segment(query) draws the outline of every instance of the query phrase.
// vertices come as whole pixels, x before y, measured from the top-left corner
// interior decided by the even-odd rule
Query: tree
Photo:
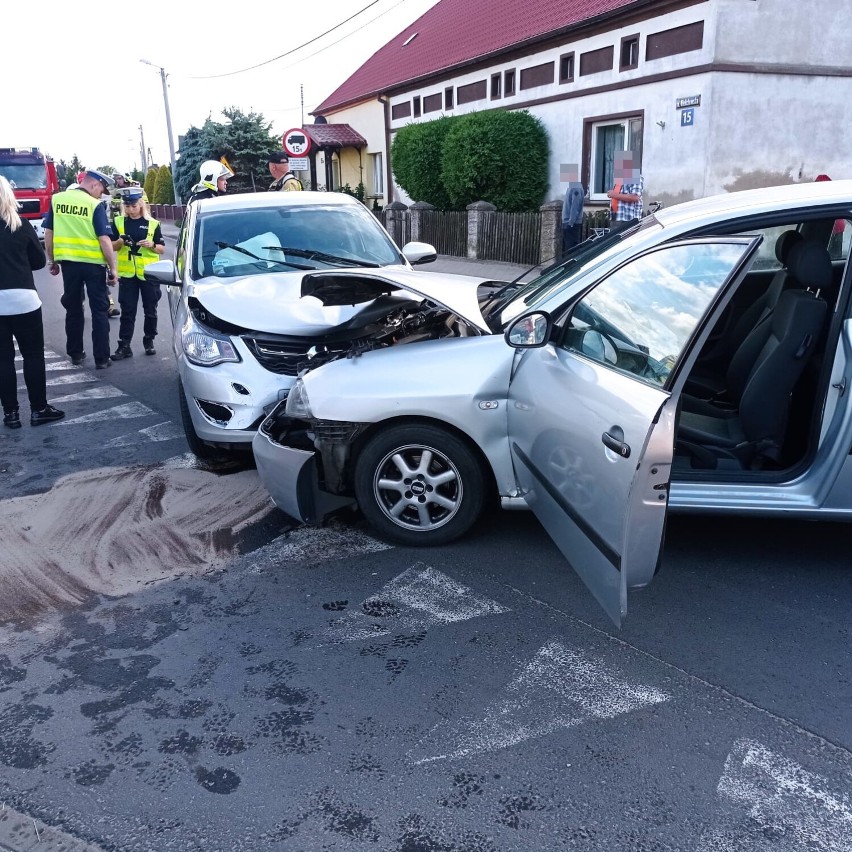
[[[170,166],[161,166],[157,173],[156,181],[152,203],[161,204],[174,204],[175,200],[174,190]]]
[[[146,197],[154,204],[156,184],[159,169],[155,166],[150,166],[146,175],[143,188]]]
[[[391,160],[395,179],[413,200],[427,202],[440,209],[450,209],[452,205],[442,179],[441,172],[444,141],[454,121],[452,117],[445,116],[431,121],[408,125],[397,132],[391,147]]]
[[[548,139],[546,130],[540,120],[525,111],[490,110],[463,115],[453,122],[444,140],[441,168],[441,176],[447,193],[454,207],[461,209],[478,200],[489,201],[502,211],[536,210],[541,205],[547,189]],[[523,172],[518,168],[517,161],[521,155],[524,163]]]
[[[114,167],[110,165],[97,166],[96,169],[97,171],[109,177],[118,172],[119,170]]]
[[[280,141],[271,132],[271,126],[260,113],[249,112],[245,113],[233,106],[222,110],[227,122],[215,122],[209,117],[201,128],[193,126],[184,134],[176,166],[175,183],[176,189],[181,198],[187,198],[192,188],[199,180],[199,166],[206,160],[218,160],[223,156],[228,160],[235,174],[229,181],[228,193],[265,190],[270,180],[268,169],[268,155],[272,151],[280,148]]]

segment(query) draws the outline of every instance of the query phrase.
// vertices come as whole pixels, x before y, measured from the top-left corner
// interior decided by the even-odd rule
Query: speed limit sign
[[[306,132],[301,128],[294,128],[287,131],[282,138],[283,147],[286,153],[292,157],[303,157],[307,155],[311,146],[311,141]]]

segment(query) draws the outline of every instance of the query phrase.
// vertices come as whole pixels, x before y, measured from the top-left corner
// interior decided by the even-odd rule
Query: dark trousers
[[[23,359],[23,373],[31,410],[40,412],[47,405],[42,312],[39,308],[34,311],[16,315],[0,316],[0,400],[5,414],[18,409],[17,384],[13,338],[17,344]]]
[[[144,318],[143,327],[143,338],[154,338],[157,333],[157,305],[162,295],[160,285],[133,277],[133,278],[120,278],[118,299],[121,309],[119,332],[120,341],[129,343],[133,335],[139,299],[141,298]]]
[[[563,254],[581,242],[582,230],[582,222],[572,226],[564,222],[562,226],[563,246]]]
[[[81,355],[84,350],[83,337],[85,326],[83,299],[84,289],[88,298],[92,322],[92,344],[93,356],[96,361],[104,361],[110,358],[109,345],[108,291],[105,268],[97,264],[63,261],[61,265],[64,285],[64,290],[61,302],[66,311],[66,351],[69,356]]]

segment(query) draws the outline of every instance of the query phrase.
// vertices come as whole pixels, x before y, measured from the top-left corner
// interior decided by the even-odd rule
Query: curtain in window
[[[616,152],[624,150],[625,129],[622,124],[599,126],[597,130],[594,187],[593,192],[598,193],[605,193],[614,185],[614,165]]]

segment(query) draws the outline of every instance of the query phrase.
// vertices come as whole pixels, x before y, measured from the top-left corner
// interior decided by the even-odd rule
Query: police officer
[[[166,249],[159,222],[152,218],[141,188],[125,189],[122,199],[121,214],[115,217],[112,228],[113,247],[117,250],[119,285],[118,299],[122,311],[119,330],[119,340],[117,350],[111,357],[114,361],[132,357],[133,353],[130,347],[140,295],[144,314],[143,345],[146,355],[155,355],[154,340],[157,333],[157,304],[161,296],[160,284],[144,280],[144,267],[158,259]]]
[[[268,162],[270,172],[274,179],[269,187],[269,191],[301,191],[303,187],[301,183],[290,170],[289,165],[289,159],[287,154],[283,149],[270,154]]]
[[[233,176],[233,172],[220,161],[208,160],[201,164],[199,169],[201,181],[192,188],[188,204],[194,201],[223,195],[227,190],[227,180]]]
[[[84,289],[88,297],[92,321],[92,343],[96,369],[102,369],[111,366],[109,347],[108,285],[113,286],[117,279],[117,260],[112,246],[111,231],[105,207],[101,202],[102,196],[111,189],[112,179],[95,170],[86,170],[77,187],[54,195],[51,201],[51,208],[44,220],[45,244],[50,273],[55,276],[62,272],[64,288],[61,302],[66,311],[66,351],[76,366],[86,357],[83,348],[83,335],[85,324],[82,301]],[[108,269],[105,277],[104,266]]]

